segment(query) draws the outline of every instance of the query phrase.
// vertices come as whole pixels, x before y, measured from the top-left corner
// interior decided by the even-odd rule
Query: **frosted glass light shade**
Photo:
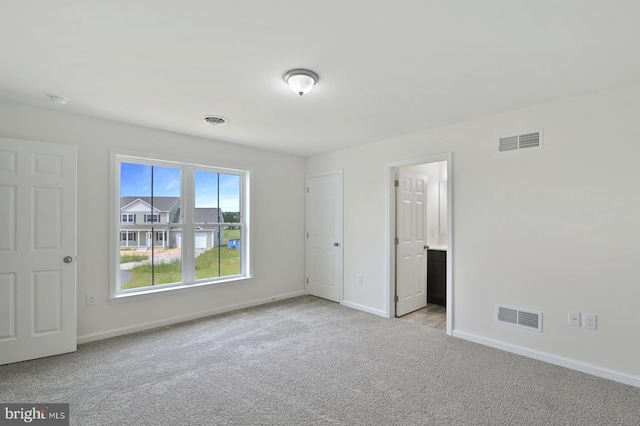
[[[297,93],[301,96],[307,93],[312,89],[314,85],[318,80],[318,76],[314,72],[307,70],[299,69],[288,71],[284,76],[284,79],[289,85],[293,92]]]
[[[308,93],[312,88],[315,82],[311,77],[304,75],[294,75],[289,78],[288,83],[293,92],[297,93],[301,95]]]

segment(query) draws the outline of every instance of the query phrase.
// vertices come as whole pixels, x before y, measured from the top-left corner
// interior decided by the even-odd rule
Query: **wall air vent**
[[[541,147],[542,141],[542,131],[537,131],[539,132],[535,132],[518,135],[503,137],[500,138],[498,148],[499,152],[516,150],[528,148],[532,148]]]
[[[526,309],[512,307],[496,304],[496,321],[500,323],[521,327],[540,332],[542,331],[542,312]]]
[[[226,118],[218,116],[203,116],[202,118],[205,122],[210,124],[213,125],[223,125],[229,122]]]

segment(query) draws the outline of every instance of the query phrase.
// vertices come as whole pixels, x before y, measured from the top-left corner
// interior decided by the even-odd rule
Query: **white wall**
[[[385,295],[389,290],[386,238],[388,164],[452,151],[453,169],[449,176],[453,184],[453,277],[454,335],[502,347],[583,370],[640,385],[640,315],[636,314],[640,300],[640,165],[640,84],[565,100],[308,158],[307,173],[342,168],[344,172],[344,293],[347,302],[386,312]],[[543,332],[539,333],[494,322],[495,302],[543,311]],[[502,153],[497,152],[498,137],[538,130],[544,129],[544,148]],[[598,314],[598,331],[567,326],[568,310]],[[363,273],[363,284],[357,286],[355,276]]]
[[[78,335],[81,342],[165,324],[206,314],[268,301],[275,297],[284,297],[304,293],[304,160],[296,157],[118,123],[14,104],[0,102],[0,137],[4,137],[74,145],[78,148],[78,255],[77,272],[78,294]],[[252,170],[252,193],[253,272],[256,278],[239,283],[149,299],[112,304],[108,303],[109,251],[108,217],[110,165],[110,148],[169,156],[180,160],[206,162],[216,165]],[[96,305],[86,307],[85,294],[95,295]]]

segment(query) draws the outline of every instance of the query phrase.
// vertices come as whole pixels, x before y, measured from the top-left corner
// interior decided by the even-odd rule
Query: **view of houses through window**
[[[118,292],[130,292],[134,289],[147,289],[152,286],[190,284],[207,280],[212,281],[245,274],[243,236],[245,228],[242,197],[244,181],[243,172],[239,172],[196,166],[143,160],[133,161],[125,157],[118,159],[119,175],[119,206],[120,210],[118,227],[119,281]],[[184,182],[192,182],[192,187],[188,189]]]

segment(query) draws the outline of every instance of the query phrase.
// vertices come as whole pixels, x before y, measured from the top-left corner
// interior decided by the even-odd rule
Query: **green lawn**
[[[170,263],[155,265],[155,284],[163,284],[177,282],[181,281],[181,260],[177,260]],[[152,285],[152,269],[151,265],[144,265],[132,269],[128,271],[131,275],[131,279],[121,286],[122,289],[126,289],[150,286]]]
[[[197,257],[195,263],[196,275],[196,279],[202,279],[223,276],[237,275],[241,273],[240,256],[240,250],[234,249],[229,249],[225,246],[222,247],[210,249]]]
[[[224,232],[224,240],[223,242],[226,247],[226,245],[229,239],[239,239],[240,237],[240,229],[225,229]]]
[[[144,255],[131,255],[125,254],[120,256],[120,264],[135,262],[146,260],[148,259],[148,256]]]
[[[240,250],[234,249],[228,249],[225,243],[224,246],[213,248],[204,252],[197,257],[195,263],[196,275],[196,279],[203,279],[224,276],[228,276],[240,274],[241,270],[240,257]],[[156,264],[154,270],[155,285],[179,282],[181,281],[181,260],[178,259],[170,263],[162,264]],[[132,269],[128,271],[131,275],[131,279],[122,285],[121,289],[126,289],[150,286],[152,281],[152,270],[151,265],[144,265]],[[225,237],[232,238],[239,238],[239,230],[226,230]],[[233,231],[237,231],[238,237],[233,237]]]

